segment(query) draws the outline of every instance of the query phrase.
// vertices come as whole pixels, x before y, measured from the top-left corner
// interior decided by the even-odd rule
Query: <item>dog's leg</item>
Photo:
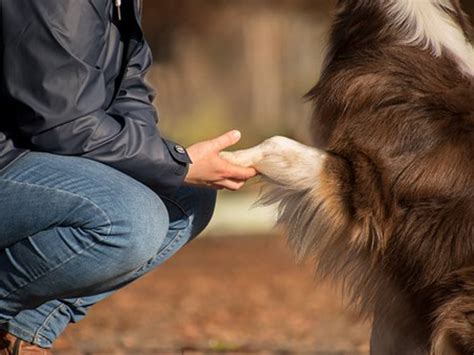
[[[417,331],[424,329],[417,319],[411,315],[404,317],[409,319],[410,326],[403,324],[403,326],[399,323],[405,323],[405,318],[401,322],[398,318],[399,314],[394,315],[385,313],[375,312],[370,343],[370,355],[429,355],[429,345],[426,340],[425,334],[418,334]],[[406,314],[405,310],[401,310],[400,314]]]
[[[311,188],[315,186],[317,179],[327,155],[324,151],[311,147],[302,144],[293,140],[280,136],[276,136],[264,141],[259,145],[250,149],[233,152],[224,152],[220,155],[225,159],[237,165],[256,168],[260,173],[270,179],[277,184],[284,185],[291,189]]]

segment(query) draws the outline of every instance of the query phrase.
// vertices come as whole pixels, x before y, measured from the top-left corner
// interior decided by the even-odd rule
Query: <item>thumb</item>
[[[219,151],[223,150],[226,148],[235,144],[240,140],[241,136],[241,132],[237,130],[232,130],[210,141],[213,143],[213,144],[216,150]]]

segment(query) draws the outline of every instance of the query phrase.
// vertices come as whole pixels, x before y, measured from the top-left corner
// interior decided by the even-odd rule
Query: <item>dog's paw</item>
[[[229,162],[235,165],[245,167],[253,167],[256,161],[258,161],[258,152],[251,149],[246,149],[248,150],[243,150],[231,152],[224,151],[220,153],[220,157]]]
[[[276,136],[266,140],[258,146],[249,149],[232,152],[225,152],[221,153],[222,158],[227,160],[234,164],[247,167],[253,167],[263,175],[278,183],[296,187],[306,186],[310,185],[315,179],[320,170],[326,154],[324,152],[312,147],[307,146],[288,138],[280,136]]]
[[[285,144],[288,145],[294,142],[287,138],[279,136],[275,136],[254,147],[248,149],[231,152],[221,152],[220,156],[231,163],[239,166],[248,167],[253,167],[258,168],[258,166],[262,165],[263,161],[273,156],[277,156],[282,151],[280,150],[285,149]],[[281,156],[281,161],[283,161],[285,157]]]

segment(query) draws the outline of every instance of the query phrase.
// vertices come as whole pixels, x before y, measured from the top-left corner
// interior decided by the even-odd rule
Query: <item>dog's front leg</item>
[[[302,188],[309,188],[313,186],[322,168],[324,162],[327,156],[324,151],[305,145],[285,137],[275,136],[252,148],[233,152],[224,152],[220,155],[225,159],[237,165],[248,167],[253,167],[263,175],[272,180],[276,183],[297,189]]]

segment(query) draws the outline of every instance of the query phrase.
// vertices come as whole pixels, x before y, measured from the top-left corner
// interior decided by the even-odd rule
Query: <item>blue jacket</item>
[[[0,0],[0,106],[2,110],[0,117],[0,170],[30,150],[85,157],[107,164],[146,184],[158,193],[169,194],[182,184],[190,158],[181,146],[162,138],[157,127],[157,114],[152,104],[154,92],[143,79],[152,63],[151,52],[143,36],[140,22],[141,0],[122,0],[119,20],[119,11],[113,0]]]

